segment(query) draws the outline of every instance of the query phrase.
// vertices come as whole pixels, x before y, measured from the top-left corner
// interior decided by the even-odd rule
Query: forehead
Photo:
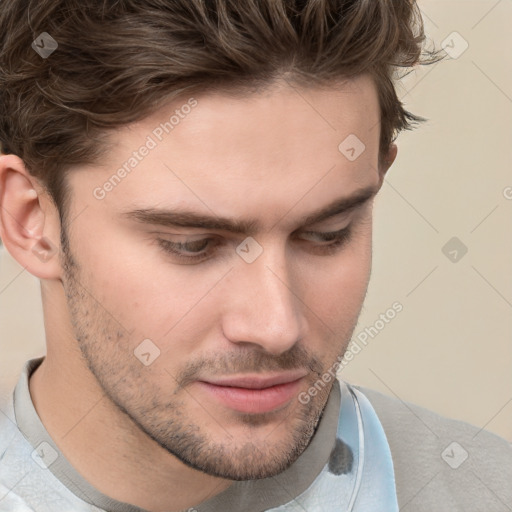
[[[151,148],[129,173],[102,202],[103,207],[125,208],[129,203],[135,207],[156,206],[189,206],[197,212],[232,217],[243,211],[252,218],[264,211],[276,211],[277,216],[299,204],[298,216],[336,198],[376,184],[380,128],[378,99],[374,81],[366,75],[331,87],[301,88],[282,82],[263,91],[245,96],[228,94],[221,91],[185,96],[161,106],[159,110],[145,119],[118,129],[113,134],[114,144],[108,160],[86,177],[84,172],[78,179],[89,179],[86,189],[101,185],[141,147],[152,141]]]
[[[197,162],[207,162],[213,158],[229,168],[243,166],[244,162],[251,164],[251,174],[256,177],[259,171],[265,171],[273,161],[278,162],[284,158],[298,161],[311,156],[311,147],[317,147],[319,151],[338,156],[338,141],[342,142],[349,134],[354,134],[368,146],[379,137],[379,111],[376,89],[372,80],[367,76],[329,88],[300,88],[281,82],[262,92],[246,96],[223,94],[221,91],[197,96],[197,107],[170,133],[169,142],[185,152]],[[161,112],[145,120],[139,125],[146,130],[157,125],[162,116]],[[172,104],[179,110],[185,99]]]
[[[292,152],[299,158],[302,154],[309,157],[308,150],[315,144],[319,144],[319,149],[337,155],[338,144],[351,134],[355,135],[368,146],[378,139],[380,114],[375,83],[367,74],[351,80],[346,80],[330,86],[301,88],[281,80],[257,93],[249,94],[214,91],[192,96],[196,106],[190,107],[191,97],[185,95],[161,106],[154,114],[143,120],[120,129],[116,137],[120,150],[131,150],[144,135],[151,134],[160,148],[165,147],[178,158],[185,153],[188,161],[203,162],[211,160],[226,163],[249,154],[252,158],[252,172],[258,172],[257,158],[263,163]]]

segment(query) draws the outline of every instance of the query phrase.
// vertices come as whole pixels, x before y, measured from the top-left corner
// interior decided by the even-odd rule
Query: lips
[[[219,380],[214,383],[202,381],[198,381],[194,384],[201,393],[205,393],[210,401],[211,399],[230,409],[244,413],[260,414],[283,409],[291,405],[293,398],[297,396],[303,383],[303,376],[295,379],[296,375],[287,374],[263,378],[248,377],[225,379]]]
[[[294,372],[284,373],[263,377],[257,375],[237,377],[230,377],[214,379],[203,380],[203,382],[217,386],[233,387],[237,388],[254,389],[256,390],[263,389],[282,384],[293,382],[305,376],[308,372],[300,371],[296,371]]]

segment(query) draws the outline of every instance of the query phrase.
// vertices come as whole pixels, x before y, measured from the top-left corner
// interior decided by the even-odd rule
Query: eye
[[[177,242],[172,242],[168,240],[158,238],[158,243],[163,250],[185,260],[193,260],[205,258],[210,254],[211,250],[206,250],[216,240],[212,238],[207,238],[193,241]]]
[[[321,241],[325,242],[336,241],[343,241],[350,233],[350,226],[340,230],[332,232],[320,232],[308,231],[303,233],[306,235],[312,235],[312,237],[315,237]]]
[[[315,249],[324,254],[329,255],[337,252],[347,245],[351,239],[352,233],[352,224],[338,231],[330,232],[316,232],[312,231],[303,233],[323,242],[329,242],[331,243],[316,245]]]
[[[198,240],[179,242],[175,242],[165,239],[157,238],[158,244],[163,251],[185,262],[196,262],[208,259],[217,249],[223,243],[215,238],[206,238]],[[352,233],[352,225],[334,232],[323,232],[307,231],[302,233],[301,238],[305,235],[309,238],[321,242],[312,244],[316,252],[327,255],[333,254],[339,250],[350,241]],[[302,240],[307,242],[310,240]]]

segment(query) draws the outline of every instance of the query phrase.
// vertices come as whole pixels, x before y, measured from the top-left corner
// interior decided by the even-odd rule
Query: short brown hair
[[[397,96],[394,85],[399,69],[437,62],[443,58],[439,52],[424,49],[425,35],[420,11],[414,0],[122,0],[110,1],[72,0],[8,0],[0,9],[0,138],[4,153],[14,153],[23,160],[29,172],[44,184],[64,220],[67,195],[65,172],[75,166],[96,164],[109,148],[107,135],[110,129],[143,119],[157,110],[162,103],[186,93],[222,89],[258,91],[283,76],[297,85],[310,86],[327,84],[369,72],[377,85],[380,108],[380,157],[384,155],[399,132],[425,119],[406,111]],[[58,41],[58,48],[47,58],[42,58],[30,45],[43,31]]]

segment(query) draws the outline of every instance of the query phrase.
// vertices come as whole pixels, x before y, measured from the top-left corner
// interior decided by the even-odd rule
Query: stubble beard
[[[183,398],[189,398],[189,403],[195,403],[186,386],[177,393],[164,393],[150,377],[154,373],[140,363],[133,355],[133,345],[128,334],[82,285],[80,269],[70,250],[64,235],[62,249],[65,277],[63,281],[73,330],[85,363],[114,407],[121,412],[131,428],[135,427],[187,466],[212,476],[238,481],[267,478],[277,475],[291,466],[309,445],[317,428],[333,384],[327,385],[306,404],[290,404],[290,413],[283,413],[283,419],[264,440],[257,445],[251,441],[251,431],[257,431],[259,425],[266,425],[271,413],[262,415],[240,414],[237,423],[247,426],[248,436],[244,439],[237,439],[229,434],[229,427],[224,420],[222,439],[212,439],[212,432],[201,426],[202,421],[186,415],[186,402]],[[311,385],[321,374],[316,365],[316,374],[310,374]],[[169,386],[176,388],[176,381],[169,377]],[[279,440],[274,441],[277,432],[281,433]]]

